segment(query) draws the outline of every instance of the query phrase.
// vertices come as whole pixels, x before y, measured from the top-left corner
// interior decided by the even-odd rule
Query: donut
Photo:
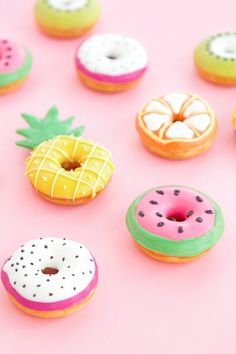
[[[236,33],[221,33],[210,37],[204,40],[199,44],[195,50],[194,55],[194,59],[197,70],[201,77],[213,83],[225,85],[236,85]]]
[[[82,36],[93,28],[98,20],[100,16],[101,9],[99,4],[97,0],[37,0],[35,7],[35,15],[36,21],[40,29],[46,34],[54,37],[58,37],[65,38]]]
[[[113,34],[97,34],[99,35],[94,35],[82,42],[76,50],[75,57],[75,64],[78,75],[82,82],[89,87],[95,90],[109,92],[116,92],[126,90],[136,86],[143,76],[148,66],[148,58],[147,53],[142,45],[136,40],[132,38]]]
[[[140,110],[136,117],[136,127],[144,146],[148,148],[153,153],[162,157],[173,159],[184,159],[196,156],[206,151],[212,145],[216,135],[217,125],[216,119],[213,111],[206,101],[197,95],[177,92],[171,93],[161,97],[152,99]]]
[[[0,94],[4,94],[12,91],[16,89],[24,82],[30,71],[32,64],[32,59],[31,55],[28,50],[23,47],[23,46],[19,44],[14,41],[6,39],[0,39]]]
[[[46,115],[45,119],[41,120],[33,116],[22,115],[31,126],[26,129],[21,129],[17,130],[18,134],[27,136],[28,140],[18,141],[17,145],[33,149],[26,162],[26,175],[31,184],[39,195],[53,203],[67,205],[75,205],[84,203],[94,199],[103,190],[110,180],[114,171],[114,166],[111,154],[106,148],[89,140],[83,139],[79,136],[83,127],[78,128],[74,130],[68,129],[72,122],[71,118],[63,122],[57,122],[58,110],[54,106]],[[66,132],[67,135],[57,135],[57,132]],[[65,129],[66,123],[68,128]],[[46,133],[45,137],[42,132]]]
[[[127,211],[126,219],[127,227],[133,238],[143,252],[153,258],[163,262],[180,263],[188,262],[197,259],[206,253],[216,244],[223,232],[224,224],[222,213],[220,207],[210,198],[205,194],[191,188],[182,186],[160,186],[147,191],[135,199]]]
[[[87,303],[95,291],[98,281],[98,271],[96,263],[93,257],[87,248],[78,242],[66,239],[46,237],[29,241],[24,245],[17,249],[14,253],[4,264],[1,271],[1,278],[4,286],[11,300],[19,309],[28,314],[43,318],[52,318],[61,317],[73,313]]]

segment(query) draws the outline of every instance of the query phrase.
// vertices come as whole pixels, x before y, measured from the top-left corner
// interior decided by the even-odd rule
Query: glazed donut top
[[[86,247],[77,242],[65,239],[55,238],[40,238],[28,242],[17,250],[13,255],[4,265],[2,271],[7,274],[11,286],[19,295],[28,300],[45,303],[50,303],[58,301],[66,300],[80,293],[87,288],[95,276],[97,271],[94,259]],[[59,272],[53,274],[44,274],[43,271],[48,268],[54,269]]]
[[[79,10],[87,5],[91,0],[46,0],[50,6],[60,11],[67,11],[71,12],[74,11]]]
[[[146,68],[148,63],[148,56],[143,46],[139,42],[132,38],[119,35],[109,34],[101,34],[99,35],[95,35],[84,41],[78,48],[76,52],[76,59],[88,70],[92,72],[112,76],[117,76],[132,73]]]
[[[149,191],[143,195],[136,207],[136,217],[139,223],[145,230],[168,239],[175,240],[181,240],[204,236],[214,226],[215,220],[215,212],[211,200],[206,196],[201,194],[197,191],[184,187],[169,186],[167,187],[162,187]]]
[[[59,135],[53,139],[43,142],[34,149],[27,160],[26,167],[26,174],[35,189],[52,198],[66,199],[75,200],[84,197],[95,197],[98,192],[102,190],[109,181],[113,174],[114,170],[111,153],[99,144],[95,144],[90,141],[72,136]],[[73,169],[69,168],[74,165]]]
[[[5,39],[1,39],[3,40],[0,40],[0,75],[3,74],[7,74],[13,72],[22,67],[22,66],[25,62],[26,56],[26,52],[25,50],[22,46],[15,42],[10,40]]]
[[[209,54],[216,56],[219,59],[229,60],[232,61],[236,60],[236,33],[223,33],[210,37],[207,41],[207,47]]]
[[[213,110],[210,107],[206,101],[195,95],[183,93],[171,93],[159,98],[153,99],[140,111],[138,116],[145,130],[152,135],[154,134],[157,139],[165,140],[167,141],[173,139],[185,140],[196,139],[210,132],[214,127],[216,122]]]

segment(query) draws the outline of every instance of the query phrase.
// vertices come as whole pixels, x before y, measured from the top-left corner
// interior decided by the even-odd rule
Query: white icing
[[[82,8],[87,4],[88,0],[48,0],[48,3],[53,7],[56,9],[64,11],[73,11],[78,10]]]
[[[181,93],[170,93],[172,94],[167,94],[164,98],[172,107],[174,113],[176,114],[180,113],[181,108],[184,103],[188,98],[189,96],[187,94]]]
[[[208,109],[204,103],[198,99],[196,99],[188,105],[183,114],[186,118],[193,114],[197,113],[201,113],[206,111]]]
[[[24,298],[32,301],[49,303],[57,301],[66,300],[82,292],[89,284],[93,278],[95,273],[95,263],[93,258],[88,249],[78,242],[65,239],[55,238],[43,238],[29,241],[24,246],[20,247],[4,265],[3,269],[8,275],[11,286]],[[41,271],[48,267],[59,269],[58,273],[50,276]],[[51,296],[48,294],[54,294]]]
[[[194,133],[185,123],[180,121],[176,121],[168,128],[166,132],[166,136],[168,139],[181,138],[185,139],[189,139],[193,138],[194,134]]]
[[[119,35],[107,34],[102,34],[100,35],[94,35],[82,43],[82,44],[78,49],[76,55],[82,64],[91,72],[113,76],[128,74],[145,68],[148,62],[148,56],[146,51],[142,45],[139,42],[132,38]],[[110,57],[115,57],[115,59],[108,58]]]
[[[236,59],[236,34],[234,33],[231,33],[227,34],[223,34],[213,39],[210,44],[210,49],[215,55],[220,57],[223,58],[232,59]]]
[[[200,115],[196,115],[189,118],[185,119],[185,123],[190,123],[193,127],[197,129],[198,131],[203,132],[206,130],[210,123],[210,118],[208,114],[198,114]]]
[[[161,113],[167,114],[171,114],[171,110],[167,107],[161,102],[156,100],[152,100],[147,106],[146,105],[145,112],[156,111],[163,112]]]
[[[146,114],[143,118],[145,123],[146,123],[148,129],[152,131],[156,131],[160,129],[163,124],[171,120],[170,117],[170,116],[154,113],[149,113],[151,114]]]

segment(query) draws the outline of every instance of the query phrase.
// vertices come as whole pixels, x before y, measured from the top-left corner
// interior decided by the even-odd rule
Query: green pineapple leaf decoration
[[[26,138],[25,140],[17,141],[16,145],[30,149],[32,149],[38,145],[42,142],[51,139],[56,136],[61,135],[72,135],[78,137],[82,135],[84,131],[85,127],[83,126],[74,129],[70,128],[74,120],[74,117],[70,117],[63,121],[59,121],[58,118],[59,113],[58,108],[54,106],[47,113],[43,119],[38,118],[32,115],[27,114],[23,113],[22,116],[27,123],[28,123],[29,127],[25,129],[18,129],[16,132],[20,135]]]

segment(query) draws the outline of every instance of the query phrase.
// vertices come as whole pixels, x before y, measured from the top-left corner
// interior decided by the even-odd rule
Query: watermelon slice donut
[[[46,34],[51,36],[60,38],[73,37],[77,37],[83,35],[94,27],[100,16],[101,9],[99,4],[97,0],[37,0],[35,7],[35,15],[36,21],[40,29]]]
[[[127,226],[132,236],[142,250],[148,255],[160,261],[178,263],[188,262],[196,259],[203,255],[216,244],[223,232],[224,224],[222,213],[220,207],[210,198],[205,194],[190,188],[181,186],[162,186],[147,191],[137,198],[135,200],[128,209],[126,220]]]
[[[120,35],[106,33],[104,34],[94,35],[86,40],[76,49],[75,58],[75,64],[78,75],[82,82],[89,87],[95,90],[110,92],[116,92],[129,89],[137,85],[146,71],[148,64],[148,56],[146,51],[142,45],[136,40],[130,37],[127,37]]]
[[[23,47],[23,46],[19,44],[14,41],[6,39],[0,39],[0,95],[14,90],[22,84],[26,78],[31,68],[32,64],[32,59],[31,55],[28,50]]]
[[[208,150],[213,143],[215,139],[217,128],[217,123],[214,112],[207,102],[198,95],[180,92],[173,92],[161,97],[151,99],[138,113],[136,119],[136,128],[144,145],[152,152],[162,157],[173,159],[184,159],[196,156]]]
[[[77,310],[89,300],[95,291],[98,281],[98,270],[95,260],[87,248],[78,242],[66,239],[47,237],[29,241],[14,252],[14,253],[5,263],[2,268],[1,275],[3,284],[6,289],[11,300],[19,309],[31,315],[43,318],[51,318],[62,317],[72,313]]]

